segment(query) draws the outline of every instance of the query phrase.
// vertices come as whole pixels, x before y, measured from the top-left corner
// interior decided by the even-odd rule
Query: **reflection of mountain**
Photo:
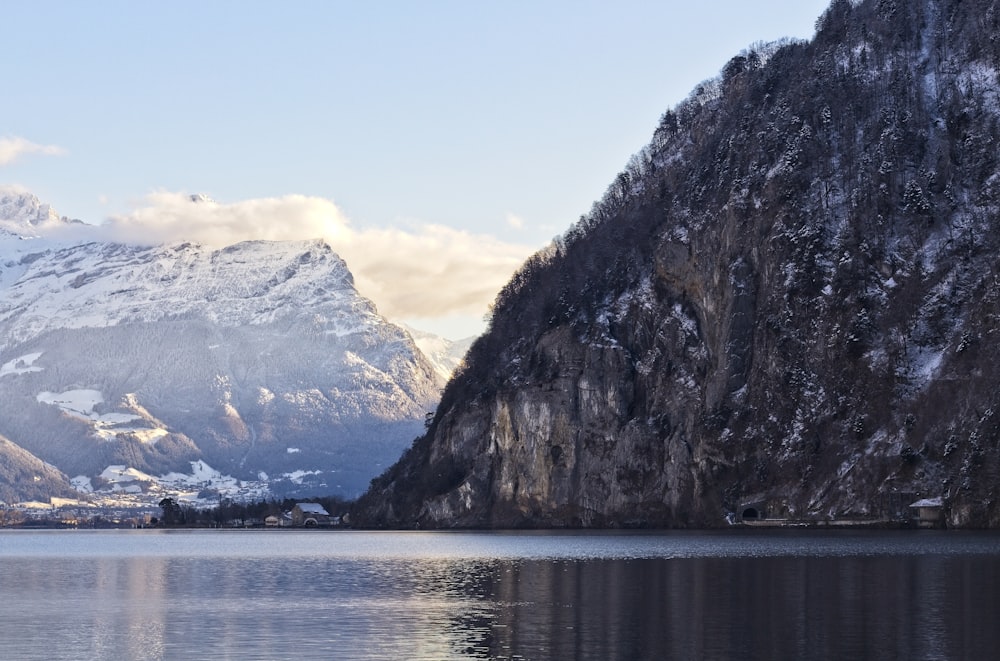
[[[568,562],[530,561],[497,567],[486,593],[497,609],[488,624],[483,656],[491,658],[548,658],[553,649],[566,659],[738,659],[759,660],[809,658],[822,648],[822,658],[846,659],[872,655],[878,658],[988,658],[1000,638],[987,619],[995,612],[996,598],[956,577],[956,572],[984,571],[995,579],[986,557],[944,562],[931,556],[801,557],[709,557]],[[913,596],[915,591],[936,596],[934,605]]]
[[[188,474],[199,459],[223,474],[277,492],[358,494],[372,477],[393,461],[421,430],[426,413],[434,408],[442,381],[403,330],[386,322],[355,289],[347,265],[323,242],[244,242],[217,251],[193,244],[146,247],[78,240],[60,244],[35,236],[41,226],[64,222],[29,194],[0,196],[0,210],[21,215],[5,221],[0,241],[0,433],[89,489],[120,488],[100,477],[111,466],[157,476],[174,471]],[[150,484],[138,479],[127,488],[143,490]],[[206,498],[218,500],[208,481]]]
[[[5,658],[68,661],[84,658],[251,659],[579,659],[583,661],[650,659],[746,659],[752,661],[807,658],[950,659],[994,659],[1000,632],[993,624],[1000,600],[1000,578],[991,539],[983,536],[919,537],[872,533],[862,539],[845,531],[801,535],[663,534],[635,535],[485,534],[344,533],[148,531],[82,531],[56,539],[49,533],[5,534],[0,629]],[[642,547],[654,557],[626,557]]]
[[[94,612],[95,627],[104,627],[117,632],[124,644],[124,657],[134,659],[149,658],[150,650],[164,650],[168,648],[169,625],[173,588],[170,584],[171,561],[167,557],[132,557],[104,558],[97,560],[98,568],[96,579],[99,585],[117,585],[126,602],[140,607],[114,609],[110,612]],[[117,597],[102,594],[98,596],[113,599]]]

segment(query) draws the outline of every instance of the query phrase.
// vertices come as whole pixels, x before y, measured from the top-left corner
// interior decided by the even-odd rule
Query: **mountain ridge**
[[[242,482],[245,495],[308,493],[358,494],[418,434],[444,382],[404,330],[382,319],[373,303],[359,295],[346,263],[322,240],[287,242],[247,241],[216,249],[192,243],[146,246],[103,241],[97,228],[77,227],[64,239],[58,229],[68,222],[27,192],[0,195],[0,209],[14,212],[0,246],[0,432],[23,450],[72,476],[74,484],[90,484],[93,498],[130,491],[155,499],[161,487],[144,478],[123,482],[129,475],[209,474],[218,471],[216,482],[182,495],[187,499],[218,498],[223,484]],[[113,466],[122,466],[111,481],[104,477]],[[239,496],[239,489],[224,486],[227,497]]]

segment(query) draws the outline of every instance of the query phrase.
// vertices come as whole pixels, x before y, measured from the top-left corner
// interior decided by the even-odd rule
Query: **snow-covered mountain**
[[[163,476],[213,470],[258,492],[357,494],[410,444],[436,403],[443,381],[406,332],[382,318],[372,303],[358,294],[347,266],[324,242],[245,242],[217,250],[189,243],[144,247],[94,240],[56,243],[38,225],[68,222],[27,192],[0,189],[0,332],[0,435],[91,490],[145,488],[148,481],[137,479],[129,486],[107,478],[109,466],[120,475]]]
[[[9,234],[18,235],[28,232],[29,236],[35,236],[30,229],[47,223],[60,222],[61,218],[48,204],[44,204],[35,196],[17,187],[0,186],[0,231],[6,229]]]
[[[463,362],[465,355],[476,337],[470,337],[459,340],[452,340],[405,325],[402,325],[410,334],[414,342],[440,375],[447,380]]]

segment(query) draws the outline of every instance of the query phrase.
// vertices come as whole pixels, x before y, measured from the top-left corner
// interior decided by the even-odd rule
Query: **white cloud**
[[[520,264],[538,248],[504,242],[487,235],[475,234],[440,225],[415,223],[403,228],[355,228],[332,200],[298,195],[250,200],[226,204],[172,192],[159,192],[149,195],[142,206],[123,216],[112,217],[102,228],[115,240],[144,244],[188,240],[219,248],[243,240],[294,240],[322,238],[347,261],[360,292],[375,301],[382,313],[393,318],[469,315],[481,317],[496,294]]]
[[[515,214],[511,213],[506,213],[506,222],[509,227],[516,229],[522,229],[525,225],[523,218]]]
[[[348,221],[332,202],[322,198],[293,195],[276,198],[262,198],[227,204],[217,203],[203,196],[161,191],[148,195],[142,206],[125,215],[111,217],[105,227],[114,240],[149,245],[173,241],[193,241],[213,247],[221,247],[244,240],[287,240],[324,238],[333,243],[349,234]]]
[[[0,137],[0,166],[5,166],[14,162],[23,155],[28,154],[55,155],[62,155],[66,151],[59,147],[51,145],[40,145],[29,141],[21,137],[13,136],[6,137]]]
[[[366,293],[390,316],[440,317],[457,314],[483,315],[498,292],[521,263],[535,251],[534,247],[503,242],[491,236],[473,234],[438,225],[422,225],[411,229],[368,230],[357,234],[355,245],[343,249],[342,255],[354,272],[359,289]]]

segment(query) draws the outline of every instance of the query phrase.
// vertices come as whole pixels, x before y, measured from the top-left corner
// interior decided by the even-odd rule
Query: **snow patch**
[[[41,367],[35,366],[34,363],[44,352],[37,352],[24,355],[0,365],[0,377],[11,375],[16,375],[33,372],[39,372],[45,369]]]
[[[166,429],[158,428],[150,428],[120,427],[116,428],[98,427],[95,431],[95,435],[106,441],[113,441],[118,439],[120,435],[124,434],[139,441],[144,444],[149,445],[153,445],[161,438],[169,433]]]
[[[46,510],[54,508],[50,502],[32,501],[26,501],[24,502],[17,503],[17,507],[25,509]]]
[[[164,483],[179,484],[183,484],[189,486],[197,486],[208,483],[215,482],[225,482],[234,481],[235,478],[223,475],[202,460],[190,461],[191,471],[190,475],[182,473],[174,472],[169,473],[160,477],[160,481]]]
[[[52,508],[77,507],[91,507],[89,508],[97,507],[92,503],[83,502],[77,499],[56,497],[51,497],[50,501]]]
[[[331,335],[340,338],[346,337],[358,333],[362,333],[366,330],[366,326],[361,324],[342,324],[335,321],[331,321],[323,332],[324,334],[329,336]]]
[[[269,404],[274,401],[275,397],[274,393],[268,389],[263,387],[258,387],[258,406],[265,406]]]
[[[190,462],[191,474],[173,472],[160,476],[157,480],[162,488],[177,492],[180,499],[199,505],[209,505],[218,502],[219,498],[249,499],[262,497],[268,493],[265,473],[260,483],[242,481],[232,476],[223,474],[202,460]],[[205,490],[213,494],[207,498],[200,498],[198,494]]]
[[[267,474],[259,473],[260,482],[243,481],[231,476],[222,474],[203,461],[190,461],[191,473],[173,472],[157,477],[125,465],[110,465],[97,477],[105,483],[95,490],[90,478],[81,474],[70,481],[78,491],[94,495],[106,500],[108,493],[124,495],[129,503],[141,502],[134,498],[139,497],[148,502],[151,497],[154,505],[161,497],[171,497],[199,508],[218,504],[220,497],[244,500],[260,499],[270,495],[267,483]]]
[[[921,347],[914,351],[911,350],[910,360],[911,364],[911,372],[916,385],[920,386],[924,385],[930,381],[938,370],[943,360],[944,352],[940,350],[925,347]]]
[[[114,412],[99,414],[94,412],[95,407],[105,401],[101,391],[86,389],[78,389],[61,393],[41,392],[35,397],[38,402],[56,406],[70,416],[91,423],[94,435],[104,441],[115,441],[120,435],[125,434],[145,444],[152,444],[169,433],[166,429],[131,425],[127,424],[142,419],[138,416],[130,413]]]
[[[155,478],[137,469],[121,465],[110,465],[98,476],[103,480],[114,485],[119,485],[134,482],[154,482]]]
[[[305,477],[311,475],[318,475],[322,472],[317,470],[311,471],[298,470],[290,473],[283,474],[283,476],[293,483],[296,484],[302,484]]]
[[[79,418],[90,419],[95,406],[104,402],[103,394],[99,391],[88,389],[78,389],[57,393],[46,391],[37,394],[36,400],[40,403],[55,405],[65,412]]]
[[[686,314],[682,307],[678,302],[673,305],[672,311],[674,318],[678,320],[683,330],[686,334],[694,337],[698,337],[697,321]]]
[[[91,480],[88,476],[80,475],[70,479],[70,482],[73,487],[79,491],[85,493],[93,493],[94,491],[93,485]]]

